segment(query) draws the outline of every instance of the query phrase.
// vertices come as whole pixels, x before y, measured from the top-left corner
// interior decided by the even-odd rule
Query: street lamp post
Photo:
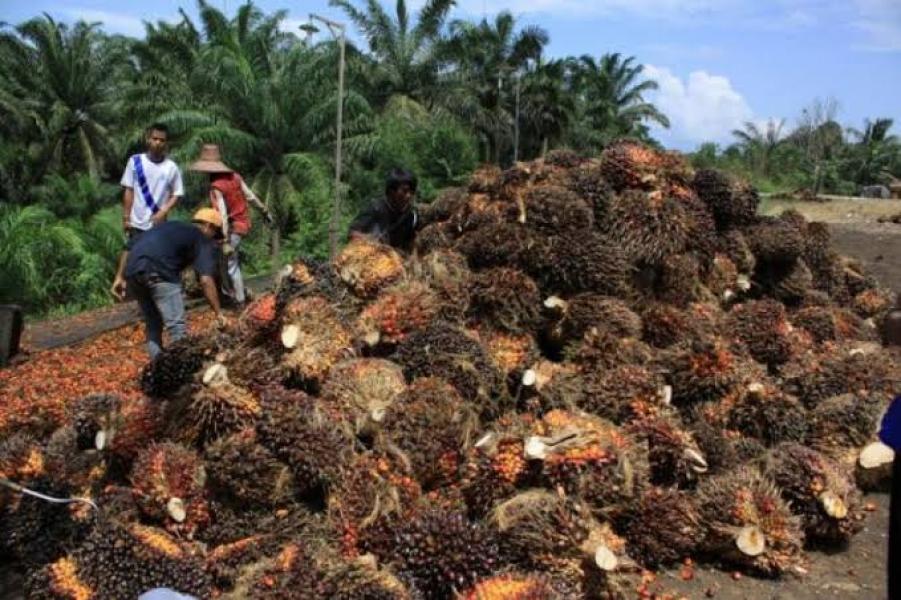
[[[339,48],[338,97],[337,105],[335,171],[335,194],[329,226],[329,244],[330,258],[334,259],[337,253],[338,239],[338,223],[340,216],[340,202],[342,167],[343,115],[345,64],[345,50],[346,40],[344,24],[310,13],[308,24],[300,27],[307,33],[307,43],[310,44],[313,33],[319,31],[312,21],[319,21],[326,25],[338,44]]]

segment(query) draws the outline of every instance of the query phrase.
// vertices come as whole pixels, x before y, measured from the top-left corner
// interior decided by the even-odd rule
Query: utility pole
[[[515,109],[514,132],[514,154],[513,159],[514,165],[519,159],[520,127],[520,93],[521,75],[518,70],[515,75]]]
[[[310,46],[312,35],[319,30],[312,21],[317,20],[326,25],[338,44],[339,49],[338,88],[336,128],[336,139],[334,197],[333,207],[328,229],[330,258],[334,259],[337,253],[338,239],[338,228],[340,216],[341,197],[342,155],[343,131],[343,109],[344,93],[346,30],[344,24],[310,13],[308,24],[300,27],[307,33],[307,42]]]

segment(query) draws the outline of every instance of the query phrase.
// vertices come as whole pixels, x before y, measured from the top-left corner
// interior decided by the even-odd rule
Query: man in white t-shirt
[[[168,129],[165,124],[155,123],[148,128],[146,136],[147,152],[130,156],[120,182],[123,189],[123,225],[126,235],[125,249],[120,255],[116,276],[111,289],[112,294],[119,300],[124,299],[125,286],[124,269],[128,252],[140,236],[155,225],[165,221],[168,214],[184,194],[182,176],[176,163],[166,157],[168,141]]]

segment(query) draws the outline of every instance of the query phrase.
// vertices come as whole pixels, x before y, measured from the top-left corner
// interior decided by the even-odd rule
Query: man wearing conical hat
[[[242,177],[222,162],[218,145],[207,144],[203,146],[199,160],[191,165],[191,170],[208,174],[210,183],[210,200],[212,207],[218,211],[222,218],[222,233],[226,243],[223,247],[223,251],[227,258],[227,268],[232,290],[230,295],[239,306],[247,300],[237,252],[243,238],[251,230],[251,220],[248,201],[252,202],[263,214],[270,226],[275,222],[270,212],[244,181]]]

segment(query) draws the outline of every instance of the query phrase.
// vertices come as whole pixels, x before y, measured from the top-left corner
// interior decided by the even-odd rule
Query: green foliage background
[[[182,12],[180,21],[148,23],[142,39],[106,34],[101,23],[62,24],[45,15],[14,26],[0,24],[0,302],[21,303],[33,316],[70,312],[110,302],[107,291],[122,243],[119,177],[129,155],[142,150],[145,127],[160,120],[170,127],[171,154],[185,174],[186,194],[174,218],[186,218],[193,208],[206,202],[205,180],[185,170],[204,143],[220,143],[225,160],[242,174],[277,217],[272,231],[258,222],[241,248],[246,273],[262,272],[300,254],[324,257],[328,252],[328,224],[334,193],[338,55],[336,43],[325,34],[312,42],[283,30],[284,10],[266,14],[248,2],[229,15],[200,0],[196,21]],[[615,53],[549,60],[543,53],[550,36],[538,26],[520,24],[509,11],[478,22],[448,19],[454,0],[428,0],[414,16],[401,0],[389,11],[377,1],[331,0],[365,39],[365,47],[347,46],[341,232],[360,207],[383,192],[384,173],[398,165],[413,170],[420,179],[419,202],[429,202],[444,188],[463,184],[480,162],[512,163],[515,125],[520,127],[519,159],[532,159],[560,146],[595,155],[615,138],[627,136],[655,143],[648,134],[651,123],[666,127],[670,121],[645,96],[657,88],[636,59]],[[691,156],[695,166],[724,168],[754,181],[764,191],[808,188],[831,193],[857,193],[862,185],[887,182],[901,174],[901,149],[889,119],[868,120],[860,130],[842,128],[828,109],[804,113],[795,129],[786,133],[784,123],[748,124],[727,148],[705,143]]]

